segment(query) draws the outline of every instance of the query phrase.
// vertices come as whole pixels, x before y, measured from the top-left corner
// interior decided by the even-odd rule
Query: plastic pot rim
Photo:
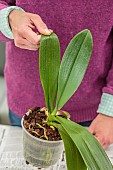
[[[24,131],[26,133],[31,137],[36,140],[44,143],[51,143],[49,144],[56,143],[63,143],[63,140],[53,141],[44,140],[36,137],[32,135],[28,132],[27,131],[24,127],[23,125],[24,115],[21,120],[21,124],[22,128]],[[28,115],[28,112],[27,113]]]

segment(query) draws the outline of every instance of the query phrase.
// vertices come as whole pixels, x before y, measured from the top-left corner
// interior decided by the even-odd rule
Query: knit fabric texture
[[[87,71],[83,80],[80,86],[76,92],[66,104],[63,109],[67,111],[71,114],[71,119],[77,122],[81,122],[91,120],[95,118],[97,114],[97,109],[99,105],[103,93],[113,95],[113,82],[112,49],[113,34],[112,30],[113,20],[113,5],[111,0],[104,1],[100,0],[95,2],[94,0],[90,1],[76,1],[70,2],[67,0],[65,2],[57,1],[48,1],[41,0],[37,1],[25,0],[17,0],[15,4],[11,1],[0,1],[0,9],[6,8],[10,5],[16,5],[22,8],[27,12],[35,13],[41,16],[43,20],[49,28],[53,29],[58,36],[60,40],[61,48],[61,56],[62,56],[68,44],[72,37],[80,31],[86,28],[90,30],[93,36],[94,42],[93,52],[91,58]],[[3,41],[7,41],[6,51],[6,55],[5,76],[7,88],[8,105],[13,112],[20,116],[22,116],[28,109],[37,105],[42,107],[45,106],[43,91],[41,86],[38,68],[38,52],[34,51],[24,50],[20,49],[14,45],[14,41],[7,38],[0,32],[0,39]],[[110,114],[113,115],[113,110]]]

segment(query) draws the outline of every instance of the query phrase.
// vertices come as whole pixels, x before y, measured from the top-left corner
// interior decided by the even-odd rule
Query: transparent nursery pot
[[[63,151],[63,142],[62,140],[56,141],[49,141],[37,138],[33,136],[29,133],[27,131],[24,127],[23,124],[23,117],[21,123],[22,124],[23,134],[23,152],[25,160],[29,162],[32,165],[39,168],[46,168],[55,164],[56,164],[59,159],[60,158]]]

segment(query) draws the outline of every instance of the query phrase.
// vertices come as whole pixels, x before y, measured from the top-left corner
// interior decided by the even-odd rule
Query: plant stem
[[[52,122],[48,122],[48,125],[51,126],[56,127],[57,129],[57,124]]]
[[[55,108],[51,114],[53,116],[55,116],[57,112],[58,111],[56,107]]]

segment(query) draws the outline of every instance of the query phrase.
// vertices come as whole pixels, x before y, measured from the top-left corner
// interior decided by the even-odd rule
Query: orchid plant
[[[99,143],[93,135],[86,129],[78,124],[74,122],[69,119],[69,114],[65,111],[62,113],[67,117],[65,118],[59,116],[59,111],[71,97],[79,87],[83,79],[91,57],[93,42],[91,32],[86,29],[77,34],[70,42],[64,54],[61,63],[60,60],[60,44],[57,36],[54,32],[49,36],[41,35],[41,38],[39,54],[39,63],[40,77],[42,85],[44,92],[46,106],[48,110],[48,116],[47,123],[49,126],[53,126],[57,128],[60,134],[64,144],[66,156],[67,169],[70,170],[113,170],[112,165],[107,155]]]

